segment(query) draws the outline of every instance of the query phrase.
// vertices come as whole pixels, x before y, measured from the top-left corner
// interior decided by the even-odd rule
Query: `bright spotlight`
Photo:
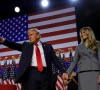
[[[42,0],[41,3],[42,6],[44,7],[48,6],[49,3],[48,0]]]
[[[73,2],[79,1],[77,0],[70,0]]]
[[[14,11],[15,9],[15,12],[18,12],[16,13],[20,12],[20,8],[19,7],[15,7]]]

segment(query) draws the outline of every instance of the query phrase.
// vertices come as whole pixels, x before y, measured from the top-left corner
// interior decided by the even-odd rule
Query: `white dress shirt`
[[[39,48],[42,60],[43,67],[47,67],[45,58],[43,48],[41,42],[40,41],[36,44],[38,44],[38,48]],[[36,46],[34,44],[33,49],[34,47],[32,58],[31,66],[33,66],[37,67],[37,63],[36,54]]]

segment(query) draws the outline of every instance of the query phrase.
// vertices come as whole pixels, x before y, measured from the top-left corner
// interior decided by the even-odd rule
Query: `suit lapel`
[[[34,47],[33,49],[34,45],[34,44],[29,43],[31,44],[28,46],[28,48],[31,54],[32,52],[33,54]]]
[[[34,45],[35,44],[31,44],[31,42],[28,46],[28,50],[27,51],[29,55],[29,56],[31,59],[33,54],[34,48],[33,49]]]

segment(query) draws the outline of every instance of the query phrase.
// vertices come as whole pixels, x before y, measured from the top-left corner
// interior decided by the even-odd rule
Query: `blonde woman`
[[[73,70],[76,65],[78,66],[78,90],[100,90],[100,84],[99,86],[100,82],[100,42],[98,42],[95,38],[95,36],[92,29],[89,27],[84,27],[80,29],[80,34],[81,42],[76,48],[75,54],[73,60],[73,61],[67,71],[68,76],[70,76]]]

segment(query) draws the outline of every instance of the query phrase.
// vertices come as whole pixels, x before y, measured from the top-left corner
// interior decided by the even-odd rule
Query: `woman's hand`
[[[74,76],[76,76],[76,73],[74,72],[72,72],[71,77],[70,75],[69,79],[73,79]]]
[[[63,80],[63,85],[66,86],[70,83],[69,82],[68,80]]]

